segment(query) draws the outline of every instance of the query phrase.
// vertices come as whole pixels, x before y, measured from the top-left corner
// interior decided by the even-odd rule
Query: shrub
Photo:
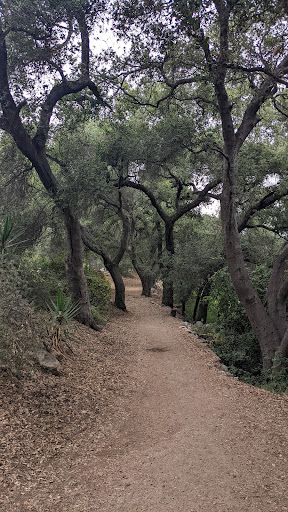
[[[259,344],[253,332],[249,321],[245,311],[240,302],[233,287],[230,276],[227,269],[223,268],[211,277],[211,289],[209,301],[218,309],[218,317],[213,329],[215,333],[215,342],[211,344],[213,349],[233,374],[238,376],[243,380],[251,382],[253,384],[261,382],[262,376],[262,362]],[[250,270],[250,276],[254,286],[265,305],[265,291],[268,283],[269,269],[264,265],[259,265]]]
[[[52,298],[48,306],[51,316],[51,328],[49,333],[51,341],[51,346],[58,351],[62,352],[62,346],[65,345],[73,352],[72,348],[69,342],[71,337],[69,333],[70,323],[71,319],[75,317],[81,308],[80,303],[73,303],[70,296],[67,297],[62,291],[58,292],[55,302]]]
[[[18,373],[26,359],[27,352],[32,349],[32,345],[36,340],[36,332],[35,334],[32,318],[32,309],[28,301],[23,297],[22,292],[24,285],[17,268],[10,259],[0,256],[0,278],[1,282],[0,307],[0,361],[2,366]]]
[[[100,271],[95,270],[87,266],[85,269],[85,274],[87,282],[89,293],[91,308],[92,313],[97,323],[101,323],[105,322],[105,318],[107,314],[108,309],[108,305],[110,301],[111,297],[111,288],[109,282],[103,273]]]
[[[22,258],[21,267],[21,274],[23,279],[27,284],[25,292],[25,296],[28,300],[33,301],[34,305],[37,309],[45,309],[50,300],[57,295],[60,290],[64,290],[64,292],[68,293],[68,288],[65,273],[65,254],[63,253],[58,257],[51,259],[40,257],[36,257],[29,252]]]

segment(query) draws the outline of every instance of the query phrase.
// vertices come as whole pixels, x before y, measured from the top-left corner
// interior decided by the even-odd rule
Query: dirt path
[[[27,491],[14,488],[2,511],[65,512],[252,512],[288,512],[287,470],[288,466],[288,397],[277,396],[244,384],[228,376],[216,367],[216,357],[192,335],[185,331],[180,320],[170,317],[169,310],[140,296],[140,288],[131,279],[127,288],[129,315],[117,314],[108,330],[111,338],[119,336],[128,349],[121,363],[121,350],[113,362],[119,362],[122,377],[120,391],[111,405],[111,412],[107,408],[101,437],[90,416],[89,427],[61,448],[59,454],[40,463],[32,486],[27,484]]]

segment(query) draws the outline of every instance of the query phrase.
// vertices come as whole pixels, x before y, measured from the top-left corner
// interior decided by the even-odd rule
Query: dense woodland
[[[149,297],[155,284],[161,282],[163,287],[162,304],[178,310],[188,322],[198,322],[199,329],[233,374],[252,382],[283,391],[288,388],[287,257],[288,160],[287,156],[288,64],[287,1],[205,0],[106,1],[64,0],[2,0],[0,4],[0,163],[0,270],[2,283],[0,301],[0,353],[2,369],[21,367],[30,349],[29,339],[50,349],[59,341],[59,326],[66,325],[72,317],[96,330],[107,320],[110,287],[101,269],[106,268],[115,285],[115,306],[126,311],[123,275],[137,273],[141,279],[144,295]]]

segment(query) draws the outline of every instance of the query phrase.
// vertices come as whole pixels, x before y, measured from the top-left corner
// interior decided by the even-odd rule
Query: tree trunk
[[[286,301],[288,288],[287,286],[288,282],[285,276],[287,268],[288,248],[287,245],[283,247],[281,252],[274,262],[267,290],[267,299],[269,316],[273,322],[276,328],[280,338],[284,337],[287,330],[286,305]]]
[[[115,287],[115,299],[114,303],[116,307],[124,311],[128,311],[127,310],[125,302],[125,287],[123,279],[120,272],[119,265],[115,263],[111,262],[108,262],[104,260],[104,264],[106,268],[109,272],[113,280]]]
[[[210,284],[209,280],[206,280],[202,286],[200,290],[200,295],[198,303],[198,309],[197,313],[194,318],[197,321],[201,320],[204,324],[207,322],[208,304],[207,300],[205,300],[210,291]]]
[[[146,297],[151,297],[151,290],[154,283],[152,277],[148,275],[143,275],[142,278],[140,276],[142,287],[142,295]]]
[[[80,302],[81,308],[76,317],[78,321],[97,330],[99,330],[94,320],[91,312],[89,296],[88,290],[83,267],[83,249],[80,225],[78,219],[73,215],[68,206],[63,211],[64,215],[67,237],[66,273],[71,297],[73,302]]]
[[[256,335],[261,349],[263,365],[264,370],[271,368],[274,357],[281,340],[275,327],[268,315],[258,295],[254,289],[247,271],[242,251],[236,217],[236,209],[234,200],[235,194],[235,169],[233,169],[235,162],[231,156],[229,163],[224,163],[227,167],[223,183],[223,190],[221,200],[221,214],[225,245],[227,263],[233,284],[240,301],[245,309],[253,329]]]
[[[173,258],[175,250],[174,243],[174,232],[173,234],[174,227],[174,223],[168,222],[166,220],[165,227],[165,234],[166,254],[165,256],[167,259],[166,263],[163,267],[163,285],[162,304],[169,307],[173,308],[174,295],[174,291],[172,275],[173,267]]]
[[[193,320],[196,321],[197,313],[199,304],[201,297],[202,292],[202,288],[201,286],[198,290],[197,295],[195,301],[195,303],[193,313]]]
[[[135,270],[137,274],[140,279],[142,287],[142,295],[147,297],[151,297],[151,290],[154,283],[153,284],[153,279],[152,275],[150,275],[142,271],[136,259],[136,255],[134,253],[131,258],[132,263]]]
[[[173,294],[174,296],[173,289],[173,283],[172,281],[168,279],[164,279],[163,282],[162,302],[163,305],[173,308]]]
[[[185,319],[186,311],[186,302],[187,301],[183,300],[181,302],[181,314],[184,319]]]
[[[152,271],[150,275],[146,267],[145,271],[142,270],[137,258],[136,246],[135,227],[135,220],[132,212],[131,229],[131,251],[130,256],[132,264],[137,274],[141,281],[142,289],[142,295],[147,297],[151,297],[151,289],[154,283],[153,280]]]

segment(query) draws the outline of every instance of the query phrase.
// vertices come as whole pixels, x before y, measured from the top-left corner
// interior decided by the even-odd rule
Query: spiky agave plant
[[[15,226],[9,216],[7,216],[2,226],[0,226],[0,254],[4,254],[8,252],[12,250],[11,249],[17,245],[18,245],[23,242],[21,241],[17,241],[17,239],[21,236],[22,232],[18,230],[19,231],[15,231]]]
[[[61,290],[57,295],[56,301],[50,300],[50,304],[48,304],[48,308],[51,314],[51,330],[50,334],[52,345],[52,347],[61,352],[63,342],[72,352],[72,348],[69,343],[69,333],[70,321],[76,316],[79,311],[81,307],[81,302],[72,303],[71,296],[66,297]]]

